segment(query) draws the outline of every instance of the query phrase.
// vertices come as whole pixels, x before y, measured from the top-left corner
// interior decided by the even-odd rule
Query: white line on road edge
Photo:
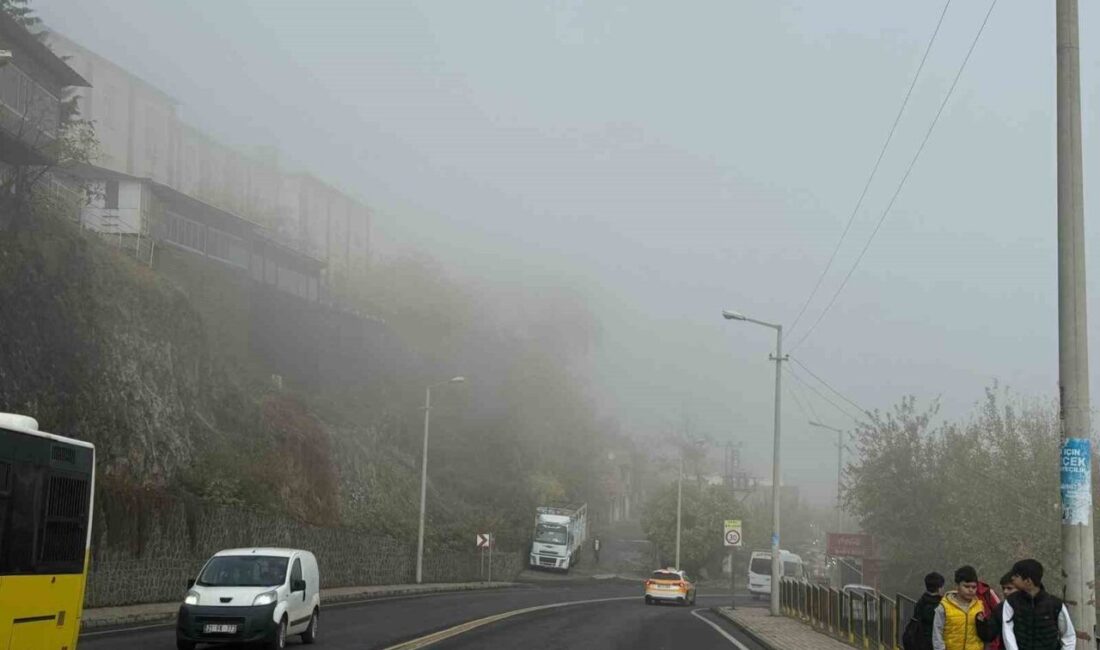
[[[707,619],[699,614],[700,611],[708,611],[701,608],[691,611],[692,615],[710,626],[714,629],[736,647],[740,650],[749,650],[748,648],[714,622]]]
[[[564,602],[537,606],[501,613],[482,618],[469,621],[444,630],[386,648],[385,650],[417,650],[486,625],[524,614],[540,611],[577,605],[629,600],[639,600],[638,596],[629,596]],[[749,650],[743,646],[741,650]]]
[[[80,633],[79,638],[86,638],[114,634],[120,634],[126,632],[133,632],[174,626],[176,622],[167,622],[163,623],[152,624],[130,627],[115,628],[107,630],[92,631]]]

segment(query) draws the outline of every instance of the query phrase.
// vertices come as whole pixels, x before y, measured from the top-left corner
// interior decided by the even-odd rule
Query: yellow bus
[[[79,632],[89,558],[95,463],[94,446],[88,443],[39,431],[35,419],[24,416],[0,413],[0,650],[75,650]]]

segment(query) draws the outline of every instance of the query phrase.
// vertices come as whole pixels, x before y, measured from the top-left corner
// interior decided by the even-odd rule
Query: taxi
[[[690,581],[685,572],[672,568],[655,570],[644,584],[644,598],[647,605],[662,602],[670,602],[685,605],[694,605],[696,598],[696,585]]]

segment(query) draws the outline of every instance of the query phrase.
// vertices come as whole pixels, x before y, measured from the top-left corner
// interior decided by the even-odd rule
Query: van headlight
[[[276,602],[278,598],[278,594],[277,591],[269,591],[256,596],[253,602],[253,606],[263,606],[272,604]]]
[[[198,605],[199,601],[199,596],[198,592],[192,590],[187,593],[183,604],[190,605]]]

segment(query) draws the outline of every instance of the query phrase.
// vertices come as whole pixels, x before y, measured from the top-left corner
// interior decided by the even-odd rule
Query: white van
[[[748,590],[754,597],[758,597],[771,594],[771,564],[772,556],[770,551],[755,551],[751,554],[748,572]],[[780,553],[781,565],[781,577],[800,579],[804,578],[804,567],[802,559],[797,555],[781,549]]]
[[[220,551],[208,560],[195,580],[189,581],[189,590],[177,617],[177,649],[194,650],[196,644],[230,644],[262,642],[267,649],[278,650],[285,648],[288,635],[301,635],[303,643],[312,644],[316,640],[320,606],[318,565],[313,554],[303,550],[271,548],[251,548]]]

